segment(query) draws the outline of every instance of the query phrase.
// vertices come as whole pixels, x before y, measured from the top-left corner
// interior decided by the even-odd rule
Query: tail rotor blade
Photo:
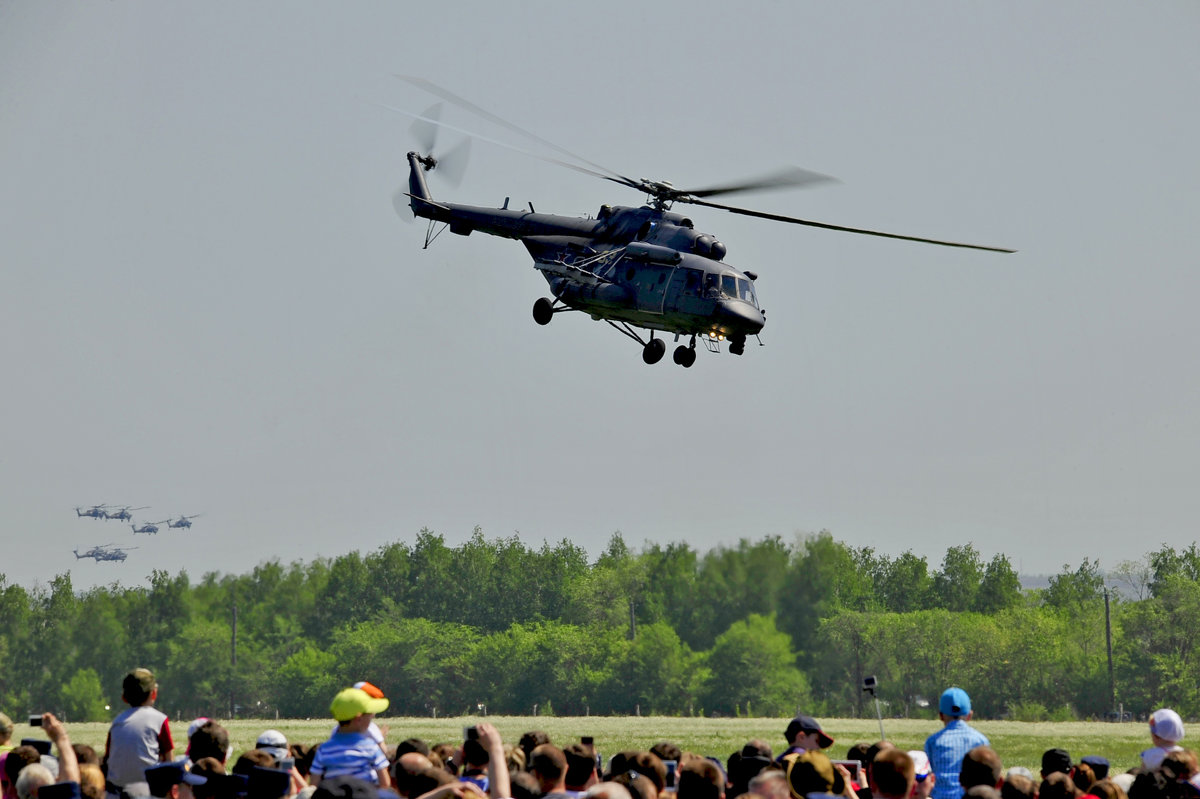
[[[441,112],[443,107],[443,103],[436,103],[424,112],[422,116],[414,121],[410,129],[412,136],[416,139],[422,154],[427,155],[432,153],[436,145],[438,131]]]
[[[467,138],[446,153],[446,155],[438,160],[437,173],[441,174],[451,185],[456,187],[461,184],[468,164],[471,147],[471,139]]]

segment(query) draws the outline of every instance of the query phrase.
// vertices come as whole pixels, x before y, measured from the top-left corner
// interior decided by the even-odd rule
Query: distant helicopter
[[[168,520],[167,523],[169,528],[189,528],[193,525],[190,520],[200,516],[203,514],[196,514],[189,516],[182,516],[177,520]]]
[[[94,547],[82,553],[77,550],[73,550],[77,559],[92,558],[97,562],[104,561],[118,561],[122,562],[126,560],[128,552],[138,547],[117,547],[111,544],[106,544]]]
[[[594,219],[535,213],[531,203],[528,210],[483,207],[434,200],[424,177],[440,165],[433,152],[437,126],[460,130],[437,121],[433,108],[423,116],[384,106],[417,119],[413,132],[422,138],[424,152],[410,151],[408,192],[399,191],[392,201],[403,217],[405,205],[416,216],[430,220],[425,248],[446,228],[464,237],[474,231],[521,241],[548,283],[553,296],[535,301],[532,315],[539,326],[549,324],[555,314],[576,309],[607,323],[642,346],[642,358],[647,365],[659,362],[668,348],[656,331],[689,339],[674,350],[673,361],[686,368],[694,365],[698,339],[712,352],[720,351],[720,341],[728,341],[730,354],[743,355],[748,336],[757,336],[766,323],[754,286],[757,274],[724,263],[728,248],[712,235],[698,231],[690,218],[670,210],[674,203],[693,204],[786,223],[931,244],[1008,253],[1013,250],[846,227],[714,203],[705,198],[736,193],[799,186],[832,180],[825,176],[793,168],[749,180],[697,189],[678,189],[666,181],[630,178],[587,160],[522,129],[422,78],[397,76],[473,113],[586,165],[526,154],[643,192],[649,203],[641,207],[602,206]],[[634,328],[650,331],[645,339]]]
[[[156,534],[159,530],[159,525],[169,523],[170,519],[153,522],[144,523],[141,527],[132,524],[130,525],[134,534]]]
[[[151,506],[144,506],[137,508],[131,508],[128,506],[124,506],[114,513],[105,513],[105,518],[110,520],[115,519],[125,521],[132,521],[131,510],[141,510],[149,508]]]
[[[79,507],[75,508],[78,517],[89,517],[95,519],[107,519],[106,508],[111,507],[108,505],[96,505],[84,510]]]

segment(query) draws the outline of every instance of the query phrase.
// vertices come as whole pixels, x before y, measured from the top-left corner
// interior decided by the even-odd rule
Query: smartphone
[[[464,728],[464,740],[478,740],[478,730],[476,726],[469,726]]]
[[[859,787],[864,787],[861,778],[861,769],[862,765],[860,761],[856,760],[832,760],[832,763],[844,766],[849,771],[851,778]]]
[[[29,715],[29,725],[33,727],[42,727],[42,715]]]
[[[295,767],[295,758],[290,757],[280,759],[279,764],[279,768],[290,772]]]

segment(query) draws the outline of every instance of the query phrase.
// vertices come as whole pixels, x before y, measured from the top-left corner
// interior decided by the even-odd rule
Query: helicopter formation
[[[117,506],[102,504],[85,508],[79,507],[75,508],[78,517],[87,517],[95,519],[110,520],[114,519],[129,523],[134,534],[156,534],[164,523],[171,529],[191,529],[193,519],[197,518],[203,514],[181,515],[178,519],[170,518],[153,522],[145,522],[139,526],[133,520],[132,512],[148,509],[149,505],[136,508],[129,506],[121,506],[114,511],[109,510]],[[121,547],[111,543],[94,546],[82,552],[73,549],[76,559],[93,558],[96,562],[107,561],[124,562],[129,554],[127,553],[139,547]]]
[[[575,310],[605,323],[641,345],[643,362],[653,365],[664,357],[668,345],[661,336],[674,336],[673,362],[688,369],[696,362],[698,342],[715,354],[726,341],[730,354],[743,355],[748,338],[758,339],[767,319],[754,287],[758,274],[726,263],[727,247],[713,235],[699,231],[691,218],[670,209],[677,204],[690,204],[773,221],[941,246],[1010,253],[1009,249],[842,226],[722,204],[709,198],[737,193],[800,187],[834,180],[829,177],[794,167],[739,182],[680,190],[667,181],[631,178],[588,160],[519,127],[425,79],[408,76],[397,77],[471,113],[571,159],[541,156],[489,138],[494,144],[644,193],[647,203],[639,207],[602,205],[596,217],[575,217],[535,212],[531,202],[526,210],[509,209],[509,199],[499,208],[466,205],[434,199],[425,177],[439,168],[460,176],[465,149],[439,157],[434,154],[437,130],[444,127],[480,139],[477,134],[440,122],[440,103],[419,116],[392,106],[382,106],[415,119],[412,129],[421,149],[408,152],[409,184],[392,198],[398,215],[428,219],[425,249],[445,230],[464,236],[474,232],[521,241],[548,284],[552,296],[539,298],[533,305],[533,320],[544,327],[558,314]]]

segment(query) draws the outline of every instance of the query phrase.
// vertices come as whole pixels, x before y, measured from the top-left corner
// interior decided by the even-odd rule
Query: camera
[[[877,687],[877,680],[875,675],[863,677],[862,684],[862,691],[874,694]]]
[[[477,726],[469,726],[464,728],[464,740],[477,740],[479,736]]]
[[[29,726],[34,727],[42,727],[42,714],[36,715],[29,715]]]
[[[581,736],[580,740],[582,745],[590,746],[594,746],[594,736]]]

